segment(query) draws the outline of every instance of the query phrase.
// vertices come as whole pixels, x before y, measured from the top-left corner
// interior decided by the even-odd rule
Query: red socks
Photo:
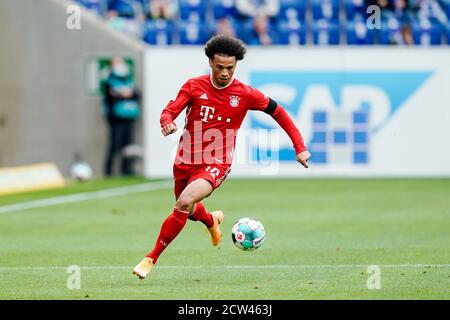
[[[201,202],[197,202],[194,207],[194,211],[192,213],[188,218],[191,220],[196,221],[201,221],[207,228],[211,228],[214,224],[213,216],[209,213],[207,211],[203,204]]]
[[[160,233],[156,242],[155,246],[151,252],[146,256],[152,259],[155,264],[160,255],[164,250],[176,237],[178,235],[185,225],[188,217],[188,212],[176,209],[174,209],[171,215],[169,215],[163,223],[161,229]]]
[[[169,244],[174,240],[184,227],[188,218],[194,221],[201,221],[207,228],[211,228],[214,224],[213,216],[207,212],[204,206],[200,201],[195,205],[193,213],[189,215],[189,213],[185,211],[179,210],[175,208],[171,214],[166,219],[162,224],[160,233],[157,240],[154,249],[146,256],[152,259],[154,264],[155,264],[160,255]]]

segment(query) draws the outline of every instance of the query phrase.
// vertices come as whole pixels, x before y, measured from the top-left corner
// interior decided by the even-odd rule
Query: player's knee
[[[181,195],[177,200],[175,206],[177,209],[190,212],[193,209],[195,202],[193,197]]]

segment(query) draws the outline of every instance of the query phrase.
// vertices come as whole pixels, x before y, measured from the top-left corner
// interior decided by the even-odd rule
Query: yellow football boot
[[[219,224],[223,223],[224,219],[224,215],[222,211],[219,210],[209,213],[213,216],[214,224],[211,228],[206,228],[209,232],[211,237],[211,241],[213,246],[217,246],[221,243],[222,233],[220,229]]]
[[[133,274],[137,275],[141,280],[145,278],[154,266],[153,259],[146,257],[140,263],[134,267],[133,272]]]

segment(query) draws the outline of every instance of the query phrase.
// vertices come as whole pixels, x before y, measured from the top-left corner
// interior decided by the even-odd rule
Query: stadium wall
[[[450,49],[425,47],[419,48],[380,47],[300,48],[275,47],[271,48],[250,47],[246,58],[237,65],[236,78],[257,88],[283,105],[295,120],[312,154],[310,169],[304,170],[295,162],[291,144],[286,134],[276,129],[277,125],[270,117],[260,112],[249,112],[238,137],[236,155],[231,176],[246,177],[281,176],[285,177],[332,176],[355,177],[433,177],[450,176],[450,89]],[[159,119],[160,113],[170,99],[174,99],[179,89],[188,78],[209,73],[208,63],[201,47],[185,48],[149,49],[145,56],[145,164],[144,172],[147,177],[170,177],[172,173],[172,161],[182,129],[170,137],[163,137],[160,132]],[[184,127],[184,113],[177,120],[178,129]]]
[[[136,77],[138,88],[142,89],[142,54],[146,46],[142,42],[134,40],[106,26],[104,22],[92,13],[81,8],[81,29],[68,29],[66,23],[70,15],[67,11],[68,6],[76,4],[72,1],[60,0],[40,0],[38,6],[35,0],[20,0],[8,1],[0,0],[0,69],[0,167],[29,164],[39,162],[55,162],[64,174],[68,175],[75,152],[81,153],[84,160],[92,166],[95,175],[101,175],[107,141],[107,128],[101,113],[101,97],[87,94],[85,86],[85,64],[91,58],[125,55],[133,59],[136,67]],[[142,123],[138,123],[136,134],[137,143],[142,143]]]

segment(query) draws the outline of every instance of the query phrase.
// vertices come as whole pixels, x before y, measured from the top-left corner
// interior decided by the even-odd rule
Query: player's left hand
[[[307,163],[311,156],[311,154],[307,150],[302,152],[298,154],[297,153],[296,160],[306,168],[309,168],[308,163]]]

